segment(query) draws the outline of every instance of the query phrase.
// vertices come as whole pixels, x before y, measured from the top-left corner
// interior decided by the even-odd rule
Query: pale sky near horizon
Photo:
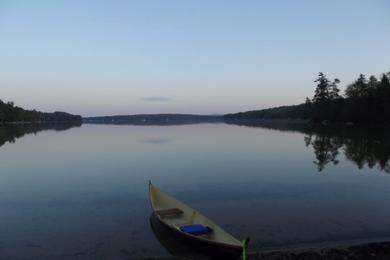
[[[315,86],[313,82],[320,70],[331,78],[338,77],[342,87],[354,80],[361,73],[379,75],[390,70],[390,1],[383,0],[271,1],[171,0],[103,1],[23,1],[0,0],[0,99],[13,102],[22,107],[44,111],[65,111],[86,116],[164,112],[214,114],[243,111],[304,102],[306,96],[312,96]]]

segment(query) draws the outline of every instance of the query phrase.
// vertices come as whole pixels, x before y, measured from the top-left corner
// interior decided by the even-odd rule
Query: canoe
[[[158,242],[169,252],[172,256],[185,258],[185,257],[189,258],[193,258],[197,257],[200,258],[205,255],[203,255],[198,251],[192,247],[185,243],[177,236],[173,235],[171,231],[157,219],[157,217],[152,213],[149,219],[150,226],[153,233]]]
[[[225,231],[209,219],[197,211],[169,195],[159,190],[149,181],[149,191],[150,201],[154,216],[158,219],[159,222],[169,230],[171,234],[202,253],[218,259],[236,259],[241,255],[243,248],[242,242],[237,239]]]

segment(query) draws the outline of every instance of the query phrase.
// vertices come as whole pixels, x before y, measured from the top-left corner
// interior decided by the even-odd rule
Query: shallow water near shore
[[[305,125],[253,125],[249,126],[218,123],[174,126],[88,125],[38,129],[15,126],[0,126],[0,259],[70,259],[115,259],[127,257],[169,255],[168,251],[156,239],[150,227],[149,219],[151,211],[148,199],[148,180],[152,180],[156,186],[202,212],[240,240],[251,236],[251,249],[354,240],[377,240],[390,237],[390,163],[390,143],[388,131],[377,127],[365,128],[318,128]]]

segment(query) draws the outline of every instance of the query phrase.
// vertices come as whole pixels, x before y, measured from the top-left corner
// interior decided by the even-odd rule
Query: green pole
[[[245,260],[246,260],[246,240],[242,240],[243,250],[242,255],[242,259]]]

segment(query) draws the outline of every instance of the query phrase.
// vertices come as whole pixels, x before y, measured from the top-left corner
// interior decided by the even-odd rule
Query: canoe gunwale
[[[197,240],[208,244],[226,247],[226,248],[230,248],[240,250],[242,250],[242,248],[243,247],[230,244],[217,241],[210,240],[202,237],[198,237],[181,231],[175,227],[172,226],[167,223],[159,216],[153,212],[159,221],[165,226],[176,233],[176,234],[187,237],[187,238]]]

